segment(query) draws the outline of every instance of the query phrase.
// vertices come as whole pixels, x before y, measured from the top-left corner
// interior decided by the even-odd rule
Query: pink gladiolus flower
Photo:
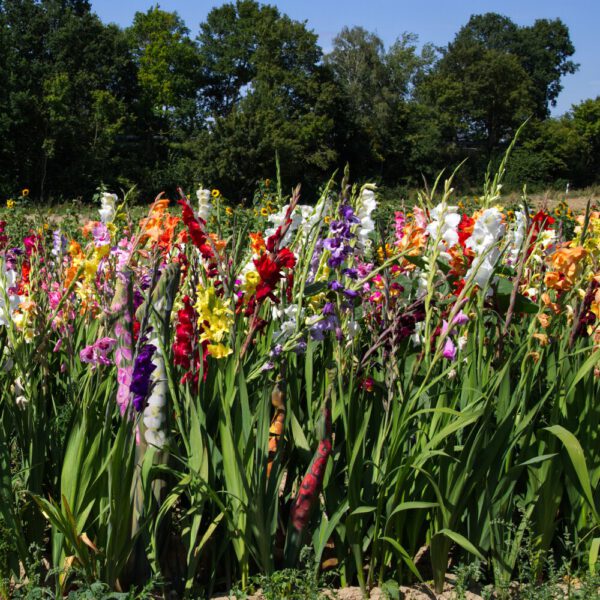
[[[399,243],[402,239],[404,234],[405,218],[405,214],[401,211],[395,211],[395,231],[396,243]]]
[[[104,246],[110,244],[110,233],[107,228],[105,224],[101,223],[97,223],[92,230],[92,235],[94,239],[94,244],[96,248]]]

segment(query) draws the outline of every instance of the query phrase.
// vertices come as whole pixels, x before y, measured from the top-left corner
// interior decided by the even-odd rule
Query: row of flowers
[[[5,235],[5,222],[0,225],[0,242],[3,254],[0,299],[0,324],[14,328],[13,344],[32,343],[50,332],[57,352],[71,334],[74,315],[103,320],[103,335],[92,344],[77,350],[80,360],[94,370],[116,364],[117,401],[122,415],[142,412],[147,443],[163,446],[169,434],[163,429],[166,400],[164,361],[169,359],[180,371],[179,382],[197,387],[216,363],[235,353],[244,355],[269,326],[273,328],[268,351],[261,359],[261,370],[274,370],[284,354],[305,352],[308,342],[332,339],[341,344],[355,344],[362,336],[365,347],[388,325],[390,313],[397,314],[393,343],[407,343],[415,353],[436,346],[445,360],[456,361],[467,340],[464,325],[469,321],[468,301],[480,294],[492,309],[509,284],[521,318],[533,312],[543,330],[555,315],[567,312],[577,323],[577,335],[597,336],[600,311],[600,276],[595,272],[600,251],[600,212],[578,217],[572,239],[564,240],[554,218],[541,210],[534,214],[524,208],[508,213],[502,206],[489,206],[467,214],[445,200],[433,207],[415,206],[409,215],[397,210],[394,222],[376,227],[376,189],[367,184],[352,196],[325,193],[315,205],[300,204],[298,194],[267,216],[268,228],[222,239],[216,217],[218,192],[199,188],[195,208],[183,194],[176,212],[166,199],[158,198],[139,224],[130,223],[116,194],[103,194],[98,219],[83,225],[80,241],[66,238],[60,229],[28,235],[19,245]],[[433,293],[441,299],[436,326],[427,331],[424,301]],[[167,312],[164,297],[156,297],[157,284],[166,277],[176,280],[176,289]],[[161,338],[161,319],[167,319],[173,333],[168,349]],[[584,303],[576,316],[570,303],[562,302],[572,290]]]

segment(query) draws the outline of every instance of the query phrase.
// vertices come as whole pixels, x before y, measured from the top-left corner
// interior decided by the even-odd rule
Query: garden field
[[[318,196],[304,197],[300,186],[287,193],[278,181],[260,181],[251,207],[234,206],[216,189],[181,190],[171,201],[161,194],[143,210],[109,191],[100,192],[90,220],[79,218],[86,209],[76,206],[58,216],[26,211],[26,193],[2,212],[0,248],[0,598],[209,598],[219,596],[278,598],[365,597],[401,598],[410,586],[429,597],[446,590],[445,597],[530,598],[599,598],[600,504],[600,213],[593,203],[502,196],[503,165],[477,196],[461,197],[441,177],[429,191],[380,203],[376,186],[353,184],[346,173],[324,183]]]

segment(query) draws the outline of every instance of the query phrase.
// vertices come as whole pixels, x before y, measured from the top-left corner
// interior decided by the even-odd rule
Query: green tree
[[[472,153],[476,159],[473,163],[477,170],[481,167],[478,157],[485,163],[510,139],[519,125],[529,116],[542,120],[546,118],[561,89],[561,77],[575,71],[578,66],[568,59],[574,52],[567,27],[559,20],[538,20],[531,26],[519,27],[506,17],[493,13],[474,15],[442,52],[442,56],[430,76],[425,79],[419,89],[418,98],[436,108],[442,137],[450,151],[448,157],[454,160]]]
[[[380,37],[360,27],[346,28],[335,37],[332,50],[325,58],[325,62],[333,70],[334,79],[340,90],[343,102],[339,105],[336,130],[340,154],[344,162],[349,162],[355,175],[359,177],[370,177],[377,176],[389,182],[396,182],[415,170],[412,162],[423,148],[421,144],[422,138],[410,135],[415,118],[420,116],[419,112],[412,109],[411,102],[415,84],[432,65],[435,55],[432,47],[427,45],[418,54],[416,36],[405,32],[387,51]]]
[[[572,107],[570,111],[560,117],[532,123],[525,131],[523,140],[512,158],[509,171],[512,179],[518,181],[527,181],[548,185],[556,185],[559,181],[562,186],[568,182],[573,187],[581,187],[597,183],[600,179],[600,97],[586,100]]]
[[[4,0],[1,9],[2,34],[6,51],[4,58],[9,75],[5,93],[9,97],[7,143],[10,150],[10,160],[5,156],[7,170],[6,191],[16,185],[31,188],[33,195],[45,200],[48,196],[66,195],[70,197],[89,194],[100,181],[114,179],[117,161],[116,134],[122,130],[127,119],[127,106],[131,100],[131,64],[124,37],[120,29],[114,26],[105,26],[91,11],[89,2],[58,0]]]
[[[144,12],[136,12],[132,25],[127,31],[137,68],[137,74],[143,101],[149,103],[156,116],[163,118],[166,123],[191,130],[197,126],[199,118],[197,96],[201,84],[200,71],[200,58],[197,45],[189,36],[189,31],[177,13],[163,11],[157,5]]]
[[[571,119],[578,138],[581,144],[585,149],[585,154],[579,172],[583,172],[587,175],[581,183],[585,185],[600,182],[600,95],[594,99],[588,99],[572,107],[570,114],[566,117]]]
[[[131,146],[138,164],[135,181],[140,183],[140,191],[144,197],[156,194],[157,190],[166,190],[172,193],[177,185],[187,185],[191,179],[189,167],[193,149],[193,140],[203,123],[203,117],[198,99],[201,82],[200,55],[196,42],[190,38],[189,31],[177,13],[164,11],[155,5],[145,12],[137,12],[130,27],[126,31],[135,65],[139,95],[133,109],[135,116],[135,126],[131,133]]]
[[[204,85],[202,95],[207,114],[207,126],[198,139],[196,177],[202,181],[218,183],[230,197],[250,195],[257,179],[271,175],[274,170],[276,152],[280,155],[284,181],[291,185],[300,181],[314,184],[334,166],[335,151],[332,147],[333,125],[332,113],[336,100],[335,87],[331,81],[328,69],[321,64],[322,55],[315,35],[303,24],[283,15],[273,6],[260,5],[252,0],[240,0],[212,10],[201,27],[199,38]]]

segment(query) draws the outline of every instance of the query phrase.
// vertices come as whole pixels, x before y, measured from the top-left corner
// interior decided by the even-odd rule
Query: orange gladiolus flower
[[[582,265],[582,261],[588,253],[582,246],[568,247],[565,246],[556,250],[549,258],[553,271],[549,272],[545,275],[545,283],[548,288],[565,291],[572,288],[581,272]]]
[[[251,248],[254,254],[259,255],[266,250],[266,247],[262,232],[252,233],[249,234],[251,241]]]

